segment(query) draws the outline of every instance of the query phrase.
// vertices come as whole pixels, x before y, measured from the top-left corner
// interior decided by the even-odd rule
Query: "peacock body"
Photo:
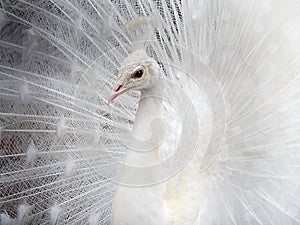
[[[93,0],[13,0],[0,2],[0,224],[86,224],[143,225],[222,224],[300,224],[299,153],[300,138],[299,101],[300,88],[300,32],[299,1],[260,0],[172,0],[168,1],[120,0],[103,1]]]

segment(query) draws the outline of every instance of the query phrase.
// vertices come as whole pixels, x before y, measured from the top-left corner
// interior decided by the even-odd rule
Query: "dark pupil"
[[[143,73],[143,70],[137,70],[134,75],[134,78],[138,78],[142,77]]]

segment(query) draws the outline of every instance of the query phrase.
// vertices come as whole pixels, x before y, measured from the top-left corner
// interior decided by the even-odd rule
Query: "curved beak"
[[[123,84],[117,83],[113,89],[109,97],[108,98],[108,104],[110,104],[116,97],[125,92],[129,90],[129,88],[125,88]]]

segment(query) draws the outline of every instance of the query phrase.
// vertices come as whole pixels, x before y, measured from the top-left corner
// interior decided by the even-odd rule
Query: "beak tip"
[[[107,104],[110,105],[115,98],[121,94],[128,90],[128,89],[122,87],[125,86],[121,84],[117,84],[112,91],[109,97],[108,96]]]
[[[113,92],[113,94],[112,92],[110,96],[109,96],[107,100],[107,104],[110,105],[112,102],[117,96],[117,94]]]

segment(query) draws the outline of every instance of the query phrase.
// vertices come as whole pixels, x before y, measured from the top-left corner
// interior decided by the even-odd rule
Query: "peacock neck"
[[[164,202],[165,186],[162,184],[150,185],[156,182],[161,175],[160,158],[160,151],[157,138],[162,136],[161,120],[162,118],[162,107],[163,85],[160,83],[148,89],[142,91],[137,111],[131,139],[129,142],[127,152],[121,177],[121,181],[123,181],[131,186],[119,186],[116,193],[113,208],[113,215],[112,224],[117,225],[131,224],[132,225],[149,225],[168,224],[164,213]],[[140,187],[134,187],[137,183]]]
[[[155,82],[157,83],[150,88],[142,90],[138,108],[137,111],[134,125],[131,138],[129,142],[126,157],[124,163],[127,165],[138,167],[150,167],[156,165],[154,170],[149,170],[147,175],[151,180],[151,177],[159,175],[160,171],[158,171],[160,167],[160,157],[159,140],[161,139],[163,130],[161,126],[162,110],[162,102],[163,84],[160,82]]]
[[[161,84],[151,86],[153,87],[146,89],[141,92],[141,96],[135,119],[132,135],[127,146],[127,151],[124,163],[126,166],[123,172],[123,179],[127,181],[133,180],[135,182],[141,181],[142,183],[149,182],[151,183],[158,178],[161,174],[160,161],[161,163],[160,155],[159,140],[161,139],[163,130],[162,125],[162,99],[163,85]],[[143,167],[143,170],[134,170],[133,167]]]

